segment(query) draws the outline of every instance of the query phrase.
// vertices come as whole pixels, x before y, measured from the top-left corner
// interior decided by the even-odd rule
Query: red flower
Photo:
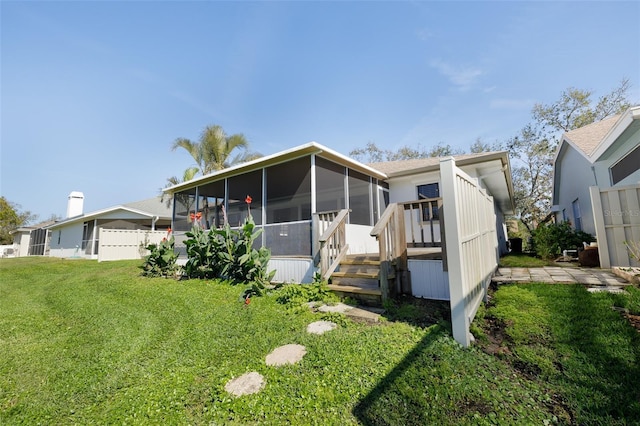
[[[245,201],[247,204],[251,204],[252,200],[252,197],[249,195],[247,195],[246,199],[245,197]]]
[[[250,299],[248,296],[245,300],[244,304],[247,305],[251,304],[250,303]]]
[[[172,230],[170,227],[167,229],[167,233],[168,235],[171,234]]]

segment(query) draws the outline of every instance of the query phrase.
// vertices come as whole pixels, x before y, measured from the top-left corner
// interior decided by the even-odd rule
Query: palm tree
[[[167,188],[190,180],[194,178],[197,174],[199,170],[197,167],[190,167],[184,171],[183,175],[182,180],[175,176],[167,178],[167,182],[164,188]],[[173,198],[173,194],[168,194],[163,192],[161,187],[160,191],[161,195],[161,201],[166,203],[167,207],[171,206]],[[182,196],[183,198],[180,200],[185,206],[188,202],[188,197]],[[177,195],[180,196],[180,194]]]
[[[186,150],[194,159],[197,165],[198,170],[204,175],[226,168],[232,165],[258,158],[263,155],[249,151],[248,146],[248,142],[243,134],[234,134],[228,137],[220,125],[214,125],[205,127],[200,137],[199,141],[195,142],[185,138],[177,138],[172,147],[173,150],[180,147]],[[232,152],[236,150],[243,151],[230,159]]]

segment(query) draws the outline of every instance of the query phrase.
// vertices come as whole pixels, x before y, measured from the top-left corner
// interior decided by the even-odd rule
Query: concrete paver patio
[[[607,270],[592,268],[583,268],[565,267],[547,266],[536,268],[499,268],[492,280],[497,283],[537,282],[565,284],[574,283],[578,283],[586,285],[599,287],[603,286],[620,288],[631,284]]]

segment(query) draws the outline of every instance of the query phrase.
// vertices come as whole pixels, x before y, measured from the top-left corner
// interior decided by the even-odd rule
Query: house
[[[640,106],[636,106],[623,113],[566,133],[562,137],[554,161],[554,166],[552,210],[555,215],[556,222],[569,221],[575,228],[596,236],[599,250],[600,263],[602,267],[638,265],[635,261],[629,257],[624,242],[629,240],[640,241],[640,208],[638,202],[640,195]]]
[[[78,192],[72,192],[69,197],[67,213],[67,218],[46,227],[49,234],[49,255],[53,257],[107,260],[133,259],[141,257],[140,243],[145,244],[152,242],[157,242],[166,235],[166,230],[171,226],[171,216],[172,208],[162,201],[160,197],[155,197],[140,201],[119,205],[88,213],[83,213],[83,194]]]
[[[483,297],[501,252],[506,250],[504,216],[513,213],[513,192],[507,152],[485,153],[465,156],[372,164],[362,164],[317,143],[310,143],[206,175],[166,189],[174,199],[173,226],[178,247],[184,252],[184,233],[195,224],[207,228],[220,226],[226,219],[233,226],[239,225],[248,212],[245,198],[251,197],[250,211],[257,225],[263,229],[261,244],[271,250],[269,269],[276,270],[275,280],[300,283],[311,282],[316,271],[330,281],[333,290],[359,298],[380,300],[401,293],[451,301],[455,338],[463,344],[469,344],[468,327]]]
[[[13,235],[13,253],[15,257],[34,256],[49,255],[48,236],[48,232],[47,227],[52,225],[56,222],[52,220],[49,220],[29,226],[22,226],[11,232]]]

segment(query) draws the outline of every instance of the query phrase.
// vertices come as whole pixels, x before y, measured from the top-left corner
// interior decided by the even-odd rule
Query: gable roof
[[[171,220],[172,216],[172,208],[166,206],[166,204],[160,201],[160,196],[148,199],[121,205],[114,206],[104,209],[91,212],[62,220],[46,227],[49,229],[53,229],[77,222],[84,222],[93,219],[99,219],[101,216],[118,211],[133,213],[150,219],[156,217],[163,219]]]
[[[571,131],[564,133],[555,155],[554,164],[557,162],[560,156],[565,150],[567,145],[572,147],[592,164],[602,157],[602,156],[616,141],[626,130],[632,127],[640,118],[640,106],[633,106],[623,113],[606,118],[598,122],[593,123]]]
[[[426,158],[401,160],[373,163],[367,164],[371,167],[384,173],[390,178],[435,170],[439,170],[440,164],[440,160],[445,157],[430,157]],[[457,166],[460,166],[484,162],[505,157],[505,151],[496,151],[492,152],[487,152],[471,154],[465,154],[453,156]]]
[[[602,120],[565,133],[562,138],[565,140],[577,149],[582,154],[590,158],[607,133],[612,129],[622,115],[615,115]]]
[[[12,231],[10,231],[10,234],[14,234],[20,232],[30,232],[37,229],[46,228],[56,223],[56,221],[54,220],[45,220],[47,221],[40,222],[33,225],[22,226]]]
[[[473,174],[483,181],[484,186],[488,189],[503,213],[508,214],[513,214],[515,210],[514,203],[514,193],[508,151],[495,151],[453,156],[457,167],[473,169]],[[387,174],[389,179],[400,178],[430,172],[436,172],[440,170],[440,163],[442,159],[451,157],[431,157],[427,158],[373,163],[368,165]]]

